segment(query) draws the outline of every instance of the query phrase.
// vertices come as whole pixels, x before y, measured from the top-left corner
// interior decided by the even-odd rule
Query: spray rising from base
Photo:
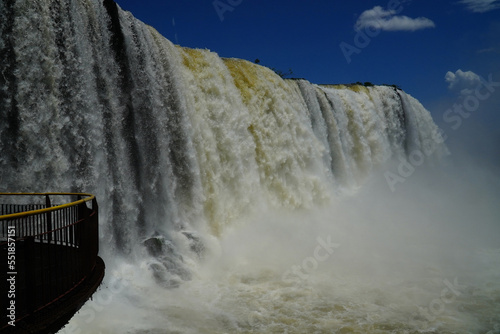
[[[218,238],[205,240],[206,249],[203,261],[191,261],[192,279],[173,289],[162,288],[152,280],[147,264],[118,258],[109,268],[106,284],[61,333],[186,333],[474,333],[489,334],[500,333],[500,253],[497,221],[500,211],[497,205],[499,178],[478,169],[471,178],[456,178],[459,170],[439,171],[421,168],[395,192],[391,191],[381,173],[371,178],[366,186],[354,194],[339,196],[321,208],[291,211],[264,208],[229,228]]]

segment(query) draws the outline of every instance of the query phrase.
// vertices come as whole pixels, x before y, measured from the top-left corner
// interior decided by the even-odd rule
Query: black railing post
[[[79,262],[82,263],[85,272],[88,272],[89,268],[89,263],[92,259],[89,259],[89,251],[90,247],[89,242],[89,221],[90,211],[87,206],[85,202],[78,205],[78,221],[77,227],[78,225],[79,239],[79,251],[78,249],[79,257]]]
[[[47,231],[52,231],[52,211],[51,213],[50,211],[46,213],[46,217]],[[51,206],[49,195],[46,195],[46,208],[50,208]],[[52,233],[48,233],[47,235],[48,239],[48,243],[50,243],[52,239]]]
[[[92,201],[92,209],[94,212],[94,216],[92,220],[94,226],[93,231],[94,251],[93,255],[95,256],[93,257],[97,257],[99,250],[99,225],[98,212],[98,208],[97,199],[94,197]]]
[[[78,220],[80,220],[84,219],[88,217],[89,213],[88,211],[89,211],[87,206],[85,202],[84,203],[80,203],[78,206]]]

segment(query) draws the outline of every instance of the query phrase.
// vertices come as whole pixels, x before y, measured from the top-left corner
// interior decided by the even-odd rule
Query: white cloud
[[[372,27],[377,29],[389,31],[414,31],[422,29],[435,27],[434,22],[429,19],[424,17],[412,18],[405,16],[397,16],[395,10],[385,10],[379,6],[375,6],[374,8],[364,11],[359,17],[355,25],[356,30],[368,27]]]
[[[470,11],[478,13],[482,13],[486,12],[500,8],[500,4],[499,2],[500,0],[461,0],[460,3],[465,4]]]
[[[465,72],[460,69],[454,73],[450,71],[446,72],[445,78],[446,82],[450,85],[448,86],[449,90],[459,92],[463,95],[469,95],[475,87],[476,88],[481,82],[480,76],[471,71],[467,71]]]

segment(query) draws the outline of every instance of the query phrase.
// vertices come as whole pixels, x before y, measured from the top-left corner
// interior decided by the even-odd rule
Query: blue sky
[[[179,1],[155,0],[115,0],[124,9],[130,11],[139,19],[155,28],[170,41],[183,46],[209,49],[224,57],[235,57],[253,61],[258,58],[261,64],[285,71],[292,68],[294,77],[304,78],[314,83],[337,83],[366,82],[396,84],[421,101],[432,113],[438,123],[443,122],[443,114],[456,103],[462,103],[465,93],[479,83],[478,78],[492,76],[493,81],[500,81],[500,0],[382,0],[335,1],[329,0],[306,1],[262,0],[201,0]],[[488,101],[482,101],[479,110],[489,108],[481,117],[467,117],[467,122],[481,122],[493,128],[500,128],[500,119],[497,115],[500,87],[496,87]]]

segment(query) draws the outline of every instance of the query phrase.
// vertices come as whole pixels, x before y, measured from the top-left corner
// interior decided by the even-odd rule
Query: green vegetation
[[[393,84],[382,84],[382,86],[385,86],[392,87],[397,90],[402,90],[402,89],[399,85]]]
[[[358,81],[358,82],[346,84],[336,84],[324,85],[327,86],[332,86],[338,88],[349,88],[354,90],[356,89],[352,87],[354,86],[359,86],[370,87],[377,86],[371,82],[362,82]],[[288,71],[282,71],[272,67],[268,67],[272,70],[283,79],[287,78],[288,79],[297,79],[289,77],[294,74],[293,73],[292,69],[288,69]],[[393,84],[382,84],[379,86],[385,86],[392,87],[397,90],[402,90],[402,89],[399,85]],[[261,60],[257,58],[254,61],[255,64],[260,64]]]
[[[358,86],[371,87],[375,86],[376,85],[370,82],[363,82],[365,83],[359,82],[355,82],[357,83],[345,84],[342,86],[350,87],[358,85]],[[384,86],[393,87],[393,88],[398,90],[402,90],[402,89],[399,85],[393,84],[382,84],[379,86]]]
[[[293,75],[293,71],[290,69],[287,70],[289,71],[284,72],[280,70],[273,68],[271,68],[272,70],[282,78],[283,78],[283,79],[288,77],[289,76]]]
[[[284,79],[292,75],[293,75],[293,73],[292,69],[288,69],[288,71],[282,71],[272,67],[269,68],[272,70],[283,79]],[[260,59],[256,58],[254,62],[255,64],[259,64],[260,63]]]

